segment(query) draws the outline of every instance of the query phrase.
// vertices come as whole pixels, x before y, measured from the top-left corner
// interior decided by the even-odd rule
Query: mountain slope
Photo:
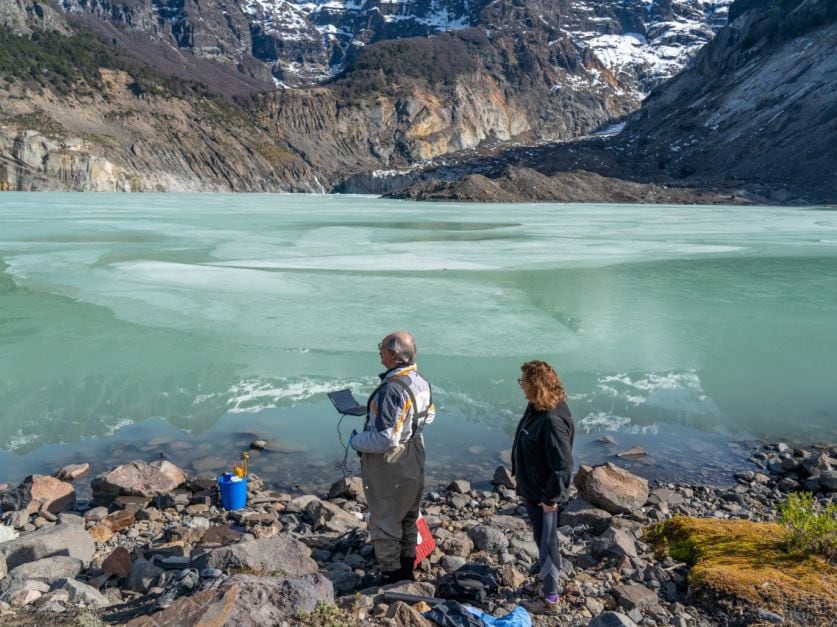
[[[651,94],[640,110],[629,118],[623,131],[616,137],[600,138],[524,151],[517,150],[432,169],[385,183],[392,190],[420,180],[414,188],[400,194],[409,197],[458,198],[458,181],[478,172],[503,185],[505,196],[523,200],[530,198],[529,189],[514,186],[509,168],[531,168],[548,178],[570,172],[590,172],[634,183],[673,186],[683,190],[683,198],[691,197],[690,189],[717,190],[719,202],[725,197],[777,203],[798,202],[837,203],[837,93],[833,88],[837,80],[837,4],[828,0],[737,0],[730,9],[730,24],[698,54],[689,68]],[[600,200],[611,200],[618,185],[599,186]],[[428,180],[445,181],[443,186],[421,183]],[[467,195],[473,195],[473,181],[469,181]],[[649,192],[649,201],[658,197]]]

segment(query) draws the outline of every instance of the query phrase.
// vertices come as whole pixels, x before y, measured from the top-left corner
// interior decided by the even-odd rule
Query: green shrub
[[[808,492],[792,493],[779,508],[781,522],[787,530],[783,547],[788,553],[800,555],[819,555],[831,562],[837,561],[837,504],[832,503],[822,506],[815,503],[812,493]]]
[[[358,624],[357,618],[351,612],[332,603],[318,602],[316,608],[311,612],[299,611],[295,617],[299,624],[314,627],[350,627]]]

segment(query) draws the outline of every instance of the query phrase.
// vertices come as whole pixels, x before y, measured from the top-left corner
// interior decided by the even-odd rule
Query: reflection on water
[[[52,472],[63,463],[92,461],[98,470],[136,458],[168,458],[197,474],[224,471],[255,438],[270,440],[270,450],[253,454],[254,472],[283,485],[316,486],[334,481],[343,452],[325,391],[349,386],[360,399],[373,390],[379,369],[376,342],[389,330],[408,327],[419,338],[420,368],[432,383],[440,417],[427,431],[430,484],[459,476],[488,479],[507,454],[523,402],[516,380],[521,362],[536,357],[554,363],[564,379],[577,425],[579,461],[602,462],[624,448],[642,446],[650,456],[619,464],[636,466],[644,475],[674,478],[721,478],[747,449],[730,443],[753,436],[802,441],[837,439],[833,383],[837,376],[837,220],[819,211],[792,209],[599,206],[429,206],[359,198],[273,196],[185,195],[132,197],[10,194],[0,197],[0,477],[14,482],[33,472]],[[615,436],[616,448],[597,442],[604,432]],[[345,419],[343,435],[360,426],[360,419]]]

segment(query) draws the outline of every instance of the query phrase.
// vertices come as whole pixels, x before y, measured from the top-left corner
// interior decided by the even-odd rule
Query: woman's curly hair
[[[552,409],[566,400],[567,394],[559,377],[555,370],[546,361],[534,360],[525,363],[520,367],[523,375],[522,381],[529,386],[527,397],[537,410],[544,411]]]

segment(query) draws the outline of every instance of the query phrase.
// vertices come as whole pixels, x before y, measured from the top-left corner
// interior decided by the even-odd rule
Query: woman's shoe
[[[543,615],[558,614],[560,607],[558,595],[547,595],[547,596],[523,602],[522,604],[526,610],[533,614]]]

